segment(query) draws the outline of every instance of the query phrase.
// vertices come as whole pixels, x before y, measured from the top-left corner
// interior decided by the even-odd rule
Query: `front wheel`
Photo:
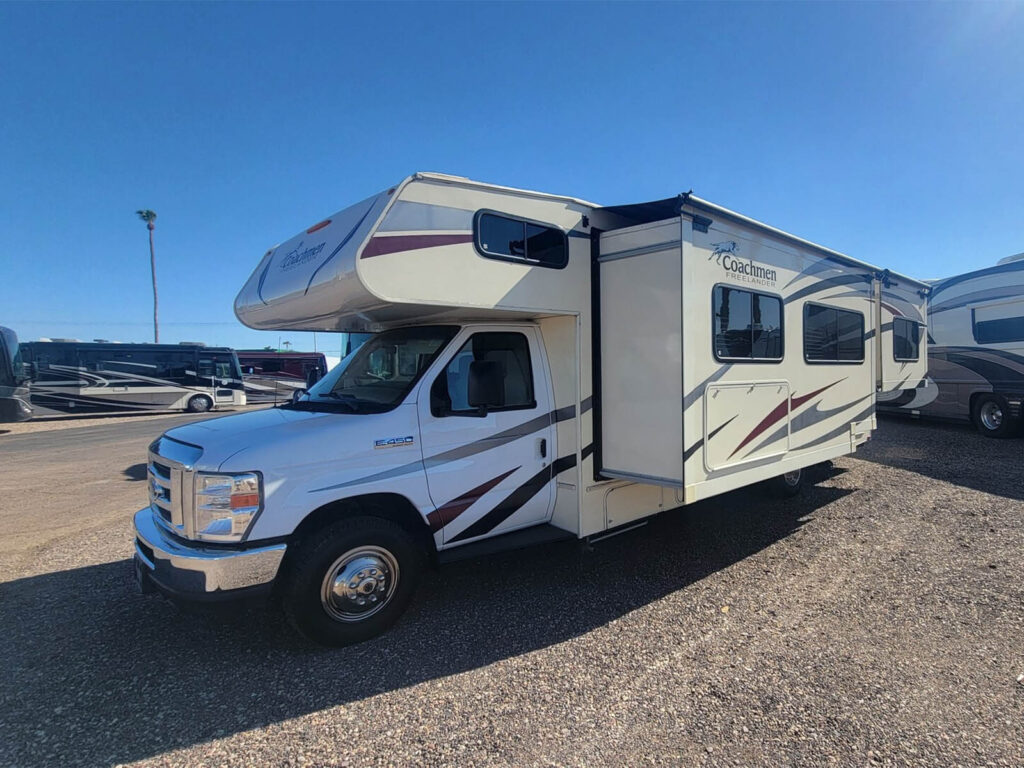
[[[388,520],[372,517],[356,517],[341,521],[316,533],[296,550],[293,568],[287,580],[283,596],[285,613],[294,627],[310,640],[328,646],[343,646],[364,641],[382,633],[395,623],[407,606],[413,594],[423,562],[423,552],[402,527]]]
[[[209,411],[213,404],[209,397],[202,395],[196,395],[189,399],[187,406],[187,411],[194,413],[201,413]]]
[[[773,496],[780,498],[790,498],[796,496],[801,492],[803,484],[803,473],[801,469],[796,469],[766,481],[766,486]]]

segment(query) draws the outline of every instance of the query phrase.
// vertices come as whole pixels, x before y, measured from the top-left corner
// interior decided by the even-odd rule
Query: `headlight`
[[[241,541],[262,506],[262,487],[260,475],[253,473],[246,473],[227,475],[199,473],[196,478],[195,493],[195,536],[201,540],[226,541]]]

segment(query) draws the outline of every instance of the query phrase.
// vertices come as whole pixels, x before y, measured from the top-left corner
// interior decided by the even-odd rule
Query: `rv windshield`
[[[458,328],[453,326],[419,326],[383,332],[372,337],[346,358],[309,390],[308,394],[296,402],[281,407],[297,409],[345,413],[378,413],[390,410],[399,405],[433,361],[457,333]]]
[[[0,380],[9,385],[21,384],[27,377],[25,371],[16,334],[12,330],[5,328],[0,328]]]

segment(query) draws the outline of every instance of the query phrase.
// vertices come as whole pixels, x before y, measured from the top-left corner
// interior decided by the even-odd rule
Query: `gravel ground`
[[[605,540],[588,552],[574,542],[453,565],[427,577],[404,621],[381,639],[346,650],[320,650],[297,639],[275,613],[258,605],[198,615],[132,592],[130,515],[144,500],[135,470],[152,435],[115,432],[89,440],[90,428],[67,432],[68,449],[57,453],[37,435],[0,435],[0,766],[103,765],[416,765],[1024,765],[1024,579],[1024,441],[989,441],[964,428],[884,420],[874,439],[857,454],[818,471],[815,484],[794,502],[770,502],[749,489],[662,516],[640,531]]]

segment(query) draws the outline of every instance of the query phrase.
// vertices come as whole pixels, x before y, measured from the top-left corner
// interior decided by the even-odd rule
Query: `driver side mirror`
[[[293,404],[299,402],[303,396],[307,394],[308,390],[301,388],[293,390],[291,397],[291,401]]]

